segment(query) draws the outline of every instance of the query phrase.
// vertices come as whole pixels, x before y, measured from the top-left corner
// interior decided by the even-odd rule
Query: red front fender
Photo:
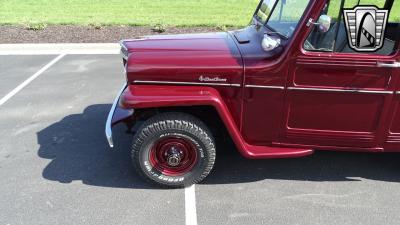
[[[305,156],[310,154],[314,151],[307,149],[277,148],[277,147],[258,146],[250,145],[246,143],[234,121],[229,110],[225,104],[217,90],[211,87],[201,86],[173,86],[151,85],[129,85],[122,94],[120,99],[120,103],[124,108],[131,109],[152,108],[184,106],[213,106],[217,111],[236,146],[243,156],[250,158],[270,158],[293,157]]]
[[[145,108],[171,107],[176,106],[191,106],[208,105],[219,106],[222,104],[220,94],[213,88],[196,86],[192,87],[184,86],[173,86],[151,85],[129,85],[127,89],[122,94],[120,102],[123,107],[136,109]]]

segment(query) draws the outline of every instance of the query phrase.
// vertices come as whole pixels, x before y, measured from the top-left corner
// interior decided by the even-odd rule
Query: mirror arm
[[[314,19],[310,18],[307,23],[306,26],[309,27],[312,25],[320,25],[320,23],[316,22],[314,22]]]
[[[321,15],[318,20],[318,22],[313,22],[315,21],[311,18],[308,20],[307,27],[310,27],[311,25],[315,25],[319,26],[319,31],[324,33],[328,31],[330,29],[331,25],[331,18],[329,16],[325,15]]]

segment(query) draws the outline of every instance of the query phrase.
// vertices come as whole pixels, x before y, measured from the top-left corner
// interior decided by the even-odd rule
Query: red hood
[[[142,51],[224,51],[228,50],[226,45],[222,44],[231,37],[226,33],[208,33],[204,34],[193,34],[171,35],[167,35],[149,36],[142,39],[138,39],[126,40],[122,41],[129,51],[129,52]]]
[[[127,65],[127,71],[128,81],[132,83],[141,81],[180,82],[195,82],[212,83],[241,84],[243,71],[242,59],[234,40],[228,33],[212,33],[208,34],[172,35],[167,35],[147,37],[143,39],[130,40],[126,40],[122,42],[129,54]]]

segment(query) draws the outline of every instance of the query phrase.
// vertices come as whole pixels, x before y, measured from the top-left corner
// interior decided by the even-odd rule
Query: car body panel
[[[281,148],[265,146],[256,146],[248,144],[243,138],[230,112],[223,99],[215,88],[198,86],[175,86],[153,85],[129,85],[122,94],[120,98],[120,104],[125,108],[132,108],[136,109],[147,108],[174,107],[179,106],[183,107],[194,106],[213,106],[216,110],[231,136],[234,143],[242,155],[248,158],[277,158],[298,157],[308,155],[313,153],[313,151],[309,149],[293,148]]]
[[[287,93],[285,127],[283,142],[294,143],[303,143],[321,145],[372,147],[382,146],[378,137],[383,131],[381,125],[387,116],[388,109],[391,104],[395,87],[391,69],[387,68],[377,68],[378,57],[355,61],[345,57],[319,54],[318,58],[308,55],[299,55],[296,59],[292,60]]]
[[[280,137],[280,143],[292,146],[311,146],[315,149],[343,149],[351,151],[370,151],[374,152],[385,151],[385,141],[387,137],[388,121],[393,115],[393,107],[399,85],[399,68],[391,68],[379,67],[378,63],[391,63],[400,61],[400,56],[397,42],[397,52],[391,55],[319,52],[308,52],[303,49],[303,45],[312,29],[302,29],[295,38],[289,58],[284,115]],[[317,16],[310,18],[317,18],[322,8],[314,7],[311,13]]]
[[[138,40],[126,40],[122,42],[131,54],[129,54],[126,67],[128,84],[173,84],[177,82],[181,85],[208,85],[216,87],[231,112],[237,126],[241,127],[241,112],[242,92],[241,88],[244,76],[242,58],[234,40],[231,35],[226,33],[197,34],[189,35],[166,35],[155,37],[149,37]]]
[[[392,103],[389,108],[387,118],[384,124],[382,124],[384,131],[382,135],[383,145],[384,150],[388,152],[396,152],[400,151],[400,68],[392,69],[392,76],[394,80],[395,85],[394,86],[395,92]],[[395,61],[400,63],[400,50],[398,50],[397,54]]]
[[[120,97],[121,108],[132,109],[169,107],[212,106],[216,109],[240,152],[248,158],[266,158],[303,156],[313,153],[310,149],[377,152],[390,151],[400,151],[400,68],[378,67],[379,63],[391,64],[400,61],[400,50],[390,56],[367,54],[317,52],[308,52],[303,49],[303,44],[312,30],[312,26],[305,26],[311,17],[315,22],[326,2],[313,0],[307,9],[291,39],[282,40],[281,46],[270,52],[265,52],[260,45],[264,34],[272,31],[266,27],[248,26],[247,28],[232,32],[188,35],[165,35],[140,39],[122,41],[123,46],[126,50],[125,64],[128,86]]]

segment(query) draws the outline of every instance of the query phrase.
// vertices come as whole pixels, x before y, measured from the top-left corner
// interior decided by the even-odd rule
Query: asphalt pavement
[[[192,192],[182,189],[162,189],[142,181],[131,168],[129,150],[132,137],[121,124],[114,128],[115,149],[110,150],[104,135],[105,121],[112,102],[124,79],[120,55],[66,55],[59,60],[8,99],[0,108],[0,225],[33,224],[97,224],[171,224],[175,225],[184,224],[274,224],[339,224],[400,224],[400,154],[375,154],[332,152],[319,152],[309,157],[294,159],[250,160],[242,158],[232,146],[218,146],[217,162],[214,171],[201,184],[195,185]],[[59,55],[2,55],[0,59],[0,100]],[[188,193],[194,195],[194,204],[188,206]]]

